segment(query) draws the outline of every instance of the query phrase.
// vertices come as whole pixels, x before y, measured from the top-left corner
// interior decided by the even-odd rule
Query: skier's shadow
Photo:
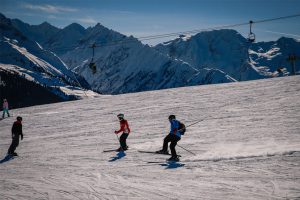
[[[120,151],[115,155],[117,156],[111,157],[111,160],[110,158],[109,162],[113,162],[122,158],[126,156],[126,155],[124,151]]]
[[[176,162],[166,162],[168,163],[160,164],[160,165],[167,168],[164,169],[173,169],[185,166],[185,164]]]
[[[2,164],[11,160],[15,158],[9,155],[6,155],[1,161],[0,159],[0,164]]]

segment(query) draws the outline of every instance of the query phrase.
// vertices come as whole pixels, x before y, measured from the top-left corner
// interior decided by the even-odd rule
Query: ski
[[[108,150],[103,150],[104,153],[109,152],[117,152],[119,150],[117,149],[110,149]]]
[[[158,153],[154,151],[148,151],[138,150],[138,152],[143,153],[155,154],[162,155],[166,155],[170,156],[171,154],[170,153],[166,154]],[[176,156],[181,157],[181,155],[178,155]]]
[[[167,159],[164,161],[149,161],[146,163],[151,164],[159,164],[174,163],[181,163],[179,164],[183,163],[179,160],[180,161],[171,161]]]
[[[158,153],[154,151],[148,151],[138,150],[138,152],[143,153],[157,154],[164,155],[172,155],[170,153],[166,154]]]
[[[165,164],[165,162],[163,161],[149,161],[146,163],[151,164]]]
[[[109,152],[117,152],[121,151],[118,149],[109,149],[107,150],[103,150],[104,153]],[[130,149],[129,148],[125,150],[126,151]],[[122,151],[124,151],[124,150],[120,150]]]
[[[166,159],[164,160],[160,160],[146,161],[146,163],[151,164],[156,164],[171,163],[194,163],[198,161],[192,160],[187,160],[185,159],[181,160],[181,159],[178,161],[170,160]]]

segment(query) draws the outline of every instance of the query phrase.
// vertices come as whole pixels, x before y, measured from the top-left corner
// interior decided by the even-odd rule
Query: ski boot
[[[124,152],[125,151],[128,150],[128,146],[122,148]]]
[[[178,162],[179,161],[179,157],[176,155],[177,156],[173,156],[168,159],[168,161],[173,161]]]
[[[120,151],[124,151],[128,150],[128,146],[124,147],[120,147],[116,150],[119,152]]]
[[[15,152],[11,153],[7,153],[7,156],[12,157],[17,156],[19,155]]]
[[[164,154],[168,155],[170,153],[168,151],[160,150],[158,151],[157,151],[154,153],[160,154]]]
[[[118,152],[123,151],[125,150],[121,147],[119,147],[116,151]]]

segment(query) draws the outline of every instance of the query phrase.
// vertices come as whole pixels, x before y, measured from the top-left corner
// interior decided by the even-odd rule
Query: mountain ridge
[[[62,99],[66,100],[73,96],[71,91],[69,95],[63,93],[63,88],[66,87],[81,88],[83,84],[88,89],[86,82],[80,76],[69,70],[62,60],[53,53],[42,48],[36,41],[32,41],[29,37],[25,36],[17,29],[13,25],[12,21],[1,14],[0,19],[0,37],[1,39],[0,44],[1,48],[0,55],[0,65],[2,70],[6,73],[12,70],[15,73],[20,73],[25,75],[18,76],[20,79],[29,77],[42,86],[46,86],[49,88],[59,88],[56,90],[51,90]],[[82,97],[74,95],[78,98]],[[77,81],[80,80],[81,84]],[[60,90],[62,92],[56,92]]]
[[[74,70],[84,77],[94,90],[106,94],[115,94],[169,88],[183,86],[209,84],[237,81],[252,80],[288,75],[291,73],[287,62],[282,60],[284,60],[289,49],[282,44],[280,47],[274,46],[276,42],[263,43],[250,43],[241,34],[234,30],[229,29],[206,31],[198,33],[192,36],[180,35],[179,38],[151,47],[143,44],[136,38],[132,36],[127,36],[106,27],[98,23],[93,27],[84,28],[79,24],[73,23],[56,32],[55,37],[51,37],[45,42],[40,45],[44,48],[52,50],[57,54],[70,69]],[[299,43],[289,39],[297,53],[300,48]],[[280,49],[279,53],[272,57],[265,57],[269,53],[278,51],[278,47]],[[93,50],[91,46],[96,43],[93,58]],[[279,65],[284,73],[278,73]],[[285,38],[276,43],[285,43]],[[286,53],[280,55],[281,50]],[[91,62],[94,68],[90,67]],[[262,48],[264,52],[259,52]]]

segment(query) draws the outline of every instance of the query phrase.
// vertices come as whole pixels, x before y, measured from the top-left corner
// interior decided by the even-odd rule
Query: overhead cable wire
[[[139,37],[135,38],[133,37],[129,37],[129,38],[125,36],[121,39],[116,40],[107,42],[95,42],[95,48],[99,48],[113,46],[124,44],[132,43],[137,41],[145,41],[158,39],[171,37],[190,34],[195,34],[200,32],[214,30],[218,30],[228,28],[240,27],[241,26],[249,25],[249,22],[245,22],[243,23],[231,24],[212,27],[207,28],[190,30],[186,31],[177,32],[162,34],[152,35]],[[273,18],[265,19],[254,21],[252,21],[253,24],[264,23],[274,21],[300,17],[300,14],[295,14],[293,15],[285,16]],[[89,45],[82,46],[74,45],[66,47],[56,48],[54,48],[48,49],[52,51],[55,50],[57,51],[62,50],[74,50],[79,49],[77,50],[92,48],[90,47],[94,44],[87,44]],[[43,49],[41,50],[46,51],[48,50]]]
[[[109,43],[95,43],[96,47],[95,48],[110,46],[126,43],[128,43],[132,42],[136,40],[142,41],[158,39],[175,36],[181,35],[198,33],[200,32],[212,30],[217,30],[221,29],[237,27],[242,26],[249,25],[249,22],[246,22],[242,23],[233,24],[218,26],[207,28],[190,30],[188,31],[177,32],[162,34],[145,36],[134,38],[130,40],[123,40],[125,39],[117,40],[113,41]],[[263,23],[280,20],[298,17],[300,17],[300,14],[296,14],[294,15],[284,16],[280,17],[265,19],[254,21],[252,21],[254,25],[256,23]]]
[[[279,17],[275,18],[265,19],[261,20],[253,21],[253,23],[263,23],[267,22],[280,20],[285,19],[293,18],[298,17],[300,16],[300,12],[299,14],[297,14],[286,16]]]

